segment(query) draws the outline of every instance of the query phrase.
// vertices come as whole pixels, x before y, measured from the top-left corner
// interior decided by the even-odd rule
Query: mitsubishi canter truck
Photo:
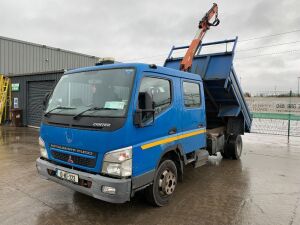
[[[198,168],[207,162],[209,155],[216,155],[219,151],[224,158],[239,159],[242,151],[242,142],[241,135],[250,131],[251,117],[233,66],[234,51],[237,39],[202,44],[201,47],[223,44],[232,44],[233,48],[224,52],[202,55],[198,52],[192,59],[192,65],[188,72],[182,70],[182,57],[172,57],[173,51],[187,49],[191,46],[173,47],[163,66],[133,63],[132,64],[122,63],[96,66],[71,70],[66,72],[55,87],[54,91],[45,98],[45,113],[41,124],[39,142],[41,155],[36,162],[38,172],[42,177],[98,199],[114,203],[122,203],[128,201],[139,191],[143,190],[150,203],[159,206],[166,205],[170,200],[179,181],[183,179],[184,168],[188,163]]]

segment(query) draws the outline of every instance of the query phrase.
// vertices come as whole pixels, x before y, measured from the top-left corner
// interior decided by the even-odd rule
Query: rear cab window
[[[183,81],[183,88],[184,106],[187,108],[199,108],[201,105],[200,85],[200,84],[195,82],[189,81]]]

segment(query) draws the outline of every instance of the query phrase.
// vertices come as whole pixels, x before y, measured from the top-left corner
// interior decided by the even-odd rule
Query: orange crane
[[[199,23],[198,30],[195,37],[192,41],[187,51],[180,64],[180,70],[185,71],[190,71],[192,65],[193,59],[198,49],[201,44],[204,37],[207,31],[209,30],[210,26],[215,26],[219,25],[220,21],[218,18],[218,6],[215,2],[212,7],[206,14]],[[211,24],[210,20],[214,17],[215,18],[213,22]]]

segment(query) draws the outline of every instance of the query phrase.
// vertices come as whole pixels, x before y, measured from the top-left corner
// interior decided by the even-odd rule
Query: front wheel
[[[155,175],[153,184],[146,189],[146,197],[149,202],[155,206],[159,206],[160,207],[168,204],[175,190],[175,188],[177,184],[177,169],[175,163],[171,160],[164,160],[160,165],[157,170],[156,175]]]

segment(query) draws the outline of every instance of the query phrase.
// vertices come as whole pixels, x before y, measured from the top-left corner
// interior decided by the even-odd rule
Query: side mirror
[[[139,127],[143,127],[151,125],[154,123],[155,113],[154,107],[154,103],[152,98],[149,93],[145,92],[141,92],[140,94],[139,92],[138,103],[138,109],[135,111],[134,116],[134,124]]]
[[[134,114],[134,125],[136,125],[138,127],[143,127],[152,125],[154,123],[155,115],[155,110],[153,109],[146,110],[142,109],[137,109]]]
[[[45,94],[43,101],[43,109],[45,110],[49,100],[51,93],[52,92],[49,92]]]
[[[142,120],[143,122],[142,115],[142,111],[141,109],[137,109],[134,114],[134,119],[133,117],[134,121],[134,125],[138,127],[142,127]]]

